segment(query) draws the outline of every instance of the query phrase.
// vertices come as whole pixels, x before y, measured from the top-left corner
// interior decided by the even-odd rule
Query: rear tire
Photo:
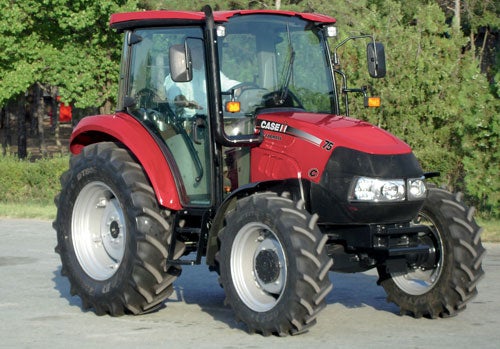
[[[433,246],[434,256],[434,268],[425,270],[421,268],[407,273],[388,274],[383,266],[378,268],[380,278],[378,283],[383,286],[388,296],[387,300],[398,305],[402,315],[407,314],[418,318],[423,316],[431,318],[454,316],[465,308],[467,303],[477,294],[476,286],[484,274],[482,267],[482,260],[486,252],[481,243],[480,237],[481,229],[476,223],[473,217],[474,210],[468,208],[462,203],[460,194],[454,195],[443,189],[430,188],[427,198],[417,218],[416,223],[430,226],[433,234],[420,236],[421,243]]]
[[[55,198],[58,210],[54,227],[58,233],[56,250],[60,255],[62,266],[61,274],[68,277],[71,287],[70,294],[81,297],[83,309],[93,308],[98,315],[107,314],[118,316],[126,313],[139,314],[152,311],[161,306],[163,301],[173,292],[172,283],[180,273],[180,267],[166,264],[171,236],[171,227],[167,213],[159,209],[153,190],[140,166],[125,149],[119,148],[115,143],[97,143],[85,147],[80,154],[71,158],[69,170],[61,176],[62,192]],[[185,246],[179,241],[176,245],[175,258],[181,257]]]
[[[258,193],[237,201],[236,209],[227,214],[225,228],[219,233],[220,249],[216,257],[220,268],[220,281],[226,292],[226,304],[230,305],[236,314],[237,318],[245,323],[250,333],[257,332],[266,335],[274,334],[279,335],[297,334],[303,332],[316,323],[316,317],[325,306],[325,298],[332,288],[328,275],[329,270],[333,263],[325,251],[326,236],[321,234],[316,224],[317,216],[311,216],[304,208],[302,202],[297,203],[285,197],[270,193]]]

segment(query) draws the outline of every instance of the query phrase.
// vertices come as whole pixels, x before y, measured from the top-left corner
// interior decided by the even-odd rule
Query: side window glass
[[[262,98],[266,91],[263,87],[263,81],[260,80],[256,40],[255,36],[251,34],[232,34],[222,39],[220,57],[221,79],[221,88],[224,93],[223,98],[224,103],[230,100],[234,100],[240,102],[240,110],[236,112],[225,111],[224,117],[225,121],[225,131],[227,135],[254,134],[254,119],[256,108],[261,104]]]
[[[255,113],[257,106],[261,103],[262,97],[267,90],[262,88],[262,81],[259,81],[259,70],[255,35],[250,34],[233,34],[223,38],[220,51],[221,87],[223,94],[223,105],[232,100],[239,102],[241,109],[237,112],[224,111],[224,125],[226,134],[231,136],[254,133],[255,125]],[[224,188],[227,193],[250,182],[250,150],[246,148],[224,148]]]
[[[133,46],[127,98],[135,102],[128,110],[163,141],[173,155],[177,169],[174,173],[180,173],[179,180],[182,184],[186,205],[202,206],[212,204],[211,183],[211,168],[212,160],[207,102],[206,76],[202,34],[200,28],[154,28],[152,29],[139,30],[135,33],[142,39]],[[184,47],[191,60],[189,64],[193,69],[192,80],[185,82],[174,82],[170,75],[170,49],[173,45]]]

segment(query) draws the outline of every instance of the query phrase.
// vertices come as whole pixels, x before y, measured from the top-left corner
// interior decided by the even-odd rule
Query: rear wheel
[[[250,332],[257,332],[267,335],[273,334],[282,335],[301,333],[314,324],[318,314],[325,305],[325,298],[332,288],[327,274],[333,262],[325,252],[326,236],[322,235],[316,225],[316,216],[311,217],[302,204],[272,193],[261,193],[239,200],[235,209],[226,215],[226,226],[220,233],[220,250],[217,256],[220,270],[220,281],[226,292],[226,303],[232,307],[237,317],[247,325]]]
[[[387,273],[384,267],[379,267],[379,282],[384,288],[388,296],[388,301],[393,302],[400,307],[401,314],[409,314],[418,318],[423,316],[432,318],[453,316],[466,307],[466,303],[477,294],[476,286],[484,273],[482,269],[482,260],[485,254],[480,238],[481,229],[473,219],[473,209],[469,209],[461,203],[461,195],[453,195],[449,192],[441,189],[431,188],[422,209],[416,219],[416,223],[430,226],[431,233],[420,235],[421,244],[430,246],[431,263],[426,267],[421,267],[406,273]]]
[[[61,178],[62,190],[56,201],[58,211],[54,227],[57,232],[58,243],[56,249],[60,255],[62,263],[62,274],[68,277],[71,287],[71,294],[80,296],[84,309],[93,308],[98,315],[107,313],[115,316],[127,313],[138,314],[151,311],[159,307],[162,303],[173,291],[172,283],[180,273],[180,267],[166,265],[168,250],[171,238],[171,227],[167,212],[160,211],[153,190],[140,166],[125,149],[119,148],[115,143],[99,143],[85,147],[81,153],[71,159],[70,168]],[[180,257],[184,250],[184,245],[178,241],[174,258]]]

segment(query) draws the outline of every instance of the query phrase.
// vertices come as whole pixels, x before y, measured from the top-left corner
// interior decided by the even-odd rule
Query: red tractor
[[[61,176],[62,190],[56,199],[58,211],[54,225],[58,240],[56,251],[61,255],[62,273],[70,279],[71,294],[80,296],[84,309],[92,308],[99,315],[141,314],[158,309],[172,292],[174,280],[180,275],[182,266],[204,263],[220,275],[220,283],[237,318],[247,325],[249,332],[282,335],[302,333],[314,324],[332,287],[328,272],[360,272],[376,268],[389,300],[399,305],[402,314],[429,318],[455,316],[477,292],[476,286],[483,274],[481,262],[485,252],[472,211],[461,202],[461,196],[425,184],[425,179],[437,174],[424,172],[409,146],[392,135],[367,123],[348,117],[348,93],[363,93],[367,105],[378,101],[368,97],[367,88],[349,88],[336,51],[350,39],[367,38],[368,73],[376,79],[385,76],[384,47],[370,36],[351,37],[331,47],[328,40],[336,35],[335,19],[324,15],[284,11],[250,10],[214,12],[207,6],[200,12],[156,11],[112,14],[109,25],[124,35],[117,111],[112,115],[89,116],[80,121],[69,140],[72,154],[69,170]]]

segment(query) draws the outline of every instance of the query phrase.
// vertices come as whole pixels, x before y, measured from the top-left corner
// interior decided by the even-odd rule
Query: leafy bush
[[[63,172],[67,170],[68,166],[68,156],[60,156],[52,158],[45,158],[32,162],[24,160],[20,160],[16,157],[12,155],[0,156],[0,202],[7,203],[25,203],[52,204],[55,195],[59,192],[60,188],[59,178]]]

